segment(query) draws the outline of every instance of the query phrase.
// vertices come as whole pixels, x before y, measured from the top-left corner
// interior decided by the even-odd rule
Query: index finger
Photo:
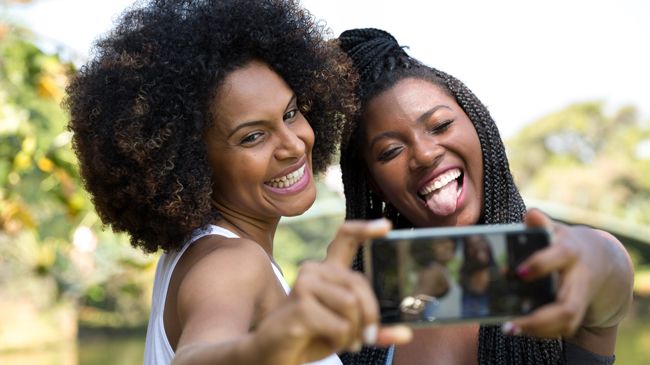
[[[553,222],[549,217],[540,210],[536,208],[532,208],[528,210],[524,219],[525,224],[529,227],[533,227],[544,228],[551,232],[552,232],[554,227]]]
[[[381,237],[387,234],[393,225],[386,219],[383,218],[371,221],[345,221],[338,231],[334,239],[328,248],[327,256],[324,261],[346,267],[350,266],[355,255],[361,243],[368,239]]]

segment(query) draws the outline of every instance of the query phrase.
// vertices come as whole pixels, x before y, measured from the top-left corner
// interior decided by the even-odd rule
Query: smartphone
[[[551,275],[533,282],[525,282],[516,275],[516,269],[520,263],[536,251],[547,247],[550,243],[550,235],[545,229],[528,227],[522,224],[507,224],[401,230],[393,230],[384,237],[367,242],[364,246],[364,270],[379,301],[381,322],[385,324],[403,324],[418,326],[474,321],[482,323],[497,323],[529,313],[537,308],[554,300],[556,291],[555,277]]]

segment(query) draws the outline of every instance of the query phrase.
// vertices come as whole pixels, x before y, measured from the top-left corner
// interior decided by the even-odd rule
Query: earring
[[[383,216],[384,203],[382,198],[371,189],[367,190],[367,197],[369,217],[373,218],[377,218],[379,216]]]
[[[392,222],[395,228],[399,228],[401,223],[400,221],[401,215],[399,211],[390,203],[388,202],[384,202],[384,204],[383,215]]]

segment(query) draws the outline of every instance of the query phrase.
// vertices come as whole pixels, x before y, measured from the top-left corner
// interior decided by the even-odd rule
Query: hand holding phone
[[[484,323],[495,323],[526,314],[555,299],[555,283],[553,277],[548,277],[532,282],[523,282],[516,274],[516,267],[534,252],[549,246],[549,235],[547,230],[517,225],[491,225],[403,230],[393,230],[385,237],[369,241],[364,248],[364,268],[379,302],[381,322],[388,324],[403,323],[414,326],[473,321]]]

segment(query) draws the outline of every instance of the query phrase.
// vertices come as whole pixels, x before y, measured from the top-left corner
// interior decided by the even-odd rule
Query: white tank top
[[[144,362],[145,365],[170,365],[174,356],[174,352],[169,342],[165,331],[163,318],[165,302],[170,281],[173,272],[176,265],[189,246],[202,237],[209,235],[218,235],[230,238],[239,238],[236,234],[221,227],[213,225],[209,225],[203,228],[195,230],[191,236],[179,251],[175,251],[162,254],[157,265],[154,281],[151,310],[148,325],[145,345]],[[343,365],[336,353],[328,357],[319,361],[310,363],[307,365]],[[271,262],[274,273],[288,295],[290,287],[275,264]]]

